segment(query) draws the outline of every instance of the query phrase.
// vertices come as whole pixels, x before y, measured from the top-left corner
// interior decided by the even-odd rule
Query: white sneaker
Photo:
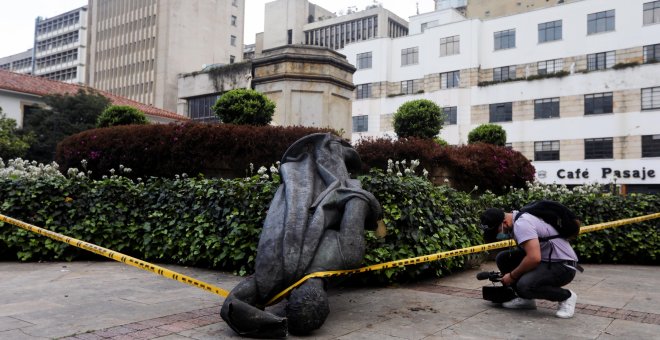
[[[536,303],[534,299],[526,299],[518,297],[517,297],[512,300],[507,302],[502,303],[502,307],[510,309],[536,309]]]
[[[560,318],[569,318],[573,317],[577,300],[577,296],[574,292],[569,290],[571,292],[571,296],[567,299],[563,301],[559,302],[557,311],[556,316]]]

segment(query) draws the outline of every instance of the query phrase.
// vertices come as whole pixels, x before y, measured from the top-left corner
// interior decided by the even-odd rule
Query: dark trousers
[[[575,276],[575,270],[567,267],[562,262],[541,262],[535,269],[522,275],[517,282],[514,283],[513,287],[519,297],[527,299],[541,299],[553,301],[563,301],[569,298],[571,294],[569,290],[561,288],[572,281]],[[518,248],[513,248],[499,253],[496,258],[496,263],[499,269],[502,274],[510,273],[514,269],[520,264],[525,255],[524,249]]]

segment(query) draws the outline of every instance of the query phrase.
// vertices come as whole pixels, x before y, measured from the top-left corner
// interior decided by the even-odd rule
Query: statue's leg
[[[324,280],[320,278],[310,278],[291,292],[286,309],[286,313],[290,332],[295,335],[306,335],[315,330],[321,327],[329,314],[329,304],[325,288]]]
[[[221,309],[221,318],[236,332],[242,336],[257,338],[283,338],[287,336],[287,323],[286,318],[279,317],[256,307],[257,291],[254,277],[250,277],[240,283],[233,289],[225,300]]]
[[[348,268],[355,268],[361,265],[365,252],[364,224],[370,208],[364,200],[357,198],[353,198],[347,202],[345,206],[337,239],[339,243],[344,264]]]

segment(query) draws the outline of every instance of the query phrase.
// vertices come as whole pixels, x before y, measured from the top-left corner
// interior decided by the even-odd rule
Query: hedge
[[[246,170],[251,162],[257,167],[270,165],[279,160],[289,146],[298,139],[309,134],[319,132],[333,132],[332,130],[308,127],[245,126],[228,124],[215,124],[193,123],[174,124],[161,124],[121,126],[88,130],[66,138],[57,145],[56,161],[65,173],[70,168],[79,168],[83,160],[87,160],[87,168],[92,171],[92,176],[97,179],[122,165],[133,170],[127,177],[135,179],[139,177],[144,178],[152,176],[173,178],[177,174],[187,173],[194,176],[200,173],[215,175],[220,170],[223,177],[240,177],[246,175]]]
[[[457,146],[441,146],[430,139],[419,139],[411,138],[394,140],[388,138],[364,139],[355,146],[365,165],[365,170],[372,168],[385,168],[388,159],[416,159],[420,161],[422,167],[433,173],[444,172],[447,176],[451,186],[461,191],[482,193],[488,191],[500,194],[505,193],[512,188],[524,188],[526,183],[534,180],[535,170],[528,159],[519,152],[508,148],[482,143]]]
[[[138,181],[115,175],[96,181],[71,170],[70,176],[21,176],[13,173],[0,177],[0,208],[2,213],[29,223],[149,261],[187,265],[233,271],[244,276],[252,272],[258,239],[269,203],[278,185],[279,177],[261,168],[255,176],[237,179],[212,179],[180,177],[172,179],[154,178]],[[660,204],[658,195],[632,195],[624,197],[588,191],[570,191],[564,187],[538,186],[522,190],[513,190],[503,197],[487,194],[477,198],[445,186],[435,186],[422,177],[403,174],[399,176],[373,169],[369,174],[360,177],[364,188],[374,193],[382,205],[388,234],[384,239],[377,239],[372,231],[367,232],[366,265],[423,255],[480,244],[483,237],[477,227],[479,212],[490,205],[512,210],[529,201],[543,197],[562,201],[575,210],[585,224],[589,224],[657,212]],[[574,244],[582,260],[587,262],[656,264],[659,255],[658,220],[640,224],[583,235]],[[0,224],[0,260],[19,260],[23,261],[92,259],[97,256],[7,224]],[[399,282],[430,275],[436,276],[464,268],[466,257],[461,257],[419,265],[389,269],[362,277],[381,282]]]

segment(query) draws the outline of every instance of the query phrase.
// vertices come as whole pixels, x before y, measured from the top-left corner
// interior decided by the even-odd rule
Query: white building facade
[[[453,8],[411,17],[409,37],[381,38],[347,45],[340,50],[357,69],[354,78],[356,88],[353,106],[353,140],[375,136],[394,135],[391,116],[403,102],[422,98],[432,100],[443,108],[448,118],[439,136],[451,144],[466,144],[469,131],[483,123],[500,124],[507,133],[507,143],[533,161],[539,180],[547,183],[580,184],[592,182],[626,184],[630,191],[657,190],[660,186],[660,62],[660,16],[660,1],[636,0],[627,1],[605,0],[583,0],[488,20],[467,19]]]

